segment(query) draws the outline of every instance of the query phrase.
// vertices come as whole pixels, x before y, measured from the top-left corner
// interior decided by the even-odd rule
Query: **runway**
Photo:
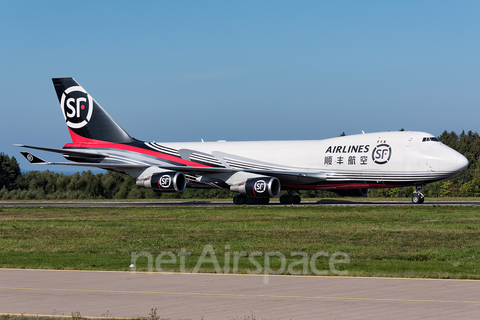
[[[159,202],[124,202],[104,201],[100,202],[96,201],[69,201],[61,202],[47,201],[43,202],[37,201],[0,201],[0,207],[173,207],[232,207],[236,205],[231,202],[200,201],[193,201],[175,202],[171,201]],[[415,205],[408,201],[356,201],[334,200],[323,200],[316,202],[310,202],[306,201],[293,206],[480,206],[480,201],[433,201],[431,202],[427,201],[423,204],[419,205]],[[273,202],[266,205],[248,205],[251,206],[292,206],[278,203],[280,202]]]
[[[438,280],[416,279],[283,276],[269,276],[267,285],[263,276],[259,275],[179,274],[78,271],[24,270],[0,269],[0,314],[73,315],[104,317],[148,318],[153,309],[157,308],[155,315],[162,318],[181,319],[372,319],[478,319],[480,312],[480,282],[467,280]]]

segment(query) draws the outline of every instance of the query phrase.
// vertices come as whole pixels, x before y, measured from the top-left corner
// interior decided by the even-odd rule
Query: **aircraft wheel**
[[[297,195],[293,195],[285,194],[280,197],[280,203],[283,204],[299,204],[301,201],[301,197]]]
[[[300,204],[301,200],[301,197],[297,195],[296,195],[294,196],[293,197],[293,204]]]
[[[424,201],[424,197],[423,197],[419,194],[414,194],[412,197],[412,203],[415,204],[422,204]]]
[[[238,205],[242,205],[246,203],[246,197],[243,195],[236,195],[233,199],[234,204]]]
[[[424,202],[424,196],[422,192],[423,189],[427,187],[426,186],[425,184],[420,184],[422,185],[416,185],[416,190],[413,195],[412,198],[412,203],[415,204],[423,204]]]
[[[293,195],[288,195],[288,204],[294,204],[295,202],[295,196]]]

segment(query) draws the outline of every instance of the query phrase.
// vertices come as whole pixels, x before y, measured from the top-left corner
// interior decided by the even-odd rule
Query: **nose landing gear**
[[[422,185],[417,185],[416,187],[416,191],[414,191],[414,193],[412,197],[412,203],[415,204],[420,204],[424,203],[424,195],[422,194],[422,190],[427,186],[424,184]]]

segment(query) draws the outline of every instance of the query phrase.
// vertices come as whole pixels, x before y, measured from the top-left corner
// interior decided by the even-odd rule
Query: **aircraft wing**
[[[283,183],[302,183],[306,184],[311,183],[326,181],[326,173],[319,171],[308,172],[308,171],[303,172],[263,170],[249,169],[217,168],[219,167],[204,167],[182,166],[159,166],[159,168],[169,170],[182,172],[188,174],[203,175],[207,174],[224,173],[245,172],[274,177],[278,178]]]

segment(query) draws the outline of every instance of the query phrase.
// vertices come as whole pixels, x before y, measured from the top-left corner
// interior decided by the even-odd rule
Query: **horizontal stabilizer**
[[[102,163],[86,163],[64,162],[45,162],[42,164],[55,165],[63,165],[72,166],[89,167],[93,167],[97,168],[114,170],[117,169],[132,169],[143,168],[147,168],[150,166],[138,165],[126,165],[122,164]]]
[[[131,169],[146,168],[149,166],[139,165],[122,164],[104,163],[90,163],[84,162],[86,163],[68,162],[49,162],[42,159],[30,153],[26,152],[20,152],[29,162],[33,164],[56,165],[78,166],[85,167],[94,167],[109,170],[120,171],[123,169]]]
[[[30,163],[35,164],[50,164],[50,163],[30,153],[26,152],[21,152],[21,153]]]
[[[91,158],[105,158],[109,156],[108,154],[104,153],[95,153],[79,151],[74,151],[66,149],[57,149],[41,147],[32,146],[19,144],[14,144],[14,146],[35,149],[49,152],[58,153],[65,155],[76,157]]]

